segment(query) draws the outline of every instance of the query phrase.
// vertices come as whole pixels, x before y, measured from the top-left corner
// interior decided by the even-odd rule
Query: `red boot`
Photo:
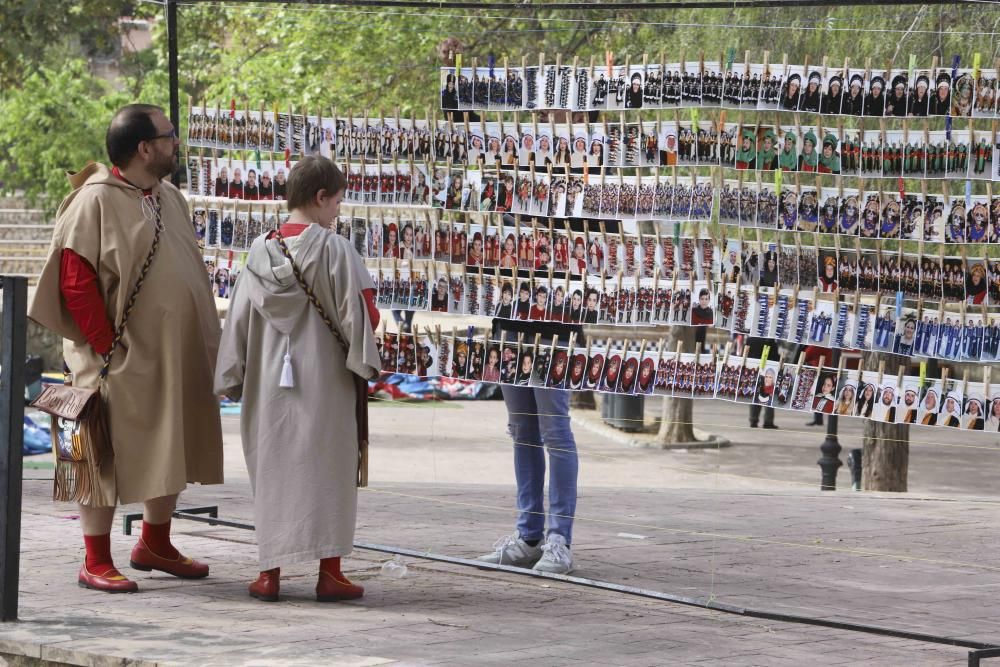
[[[267,602],[273,602],[278,601],[279,597],[280,581],[280,568],[275,568],[270,570],[260,572],[257,580],[250,584],[248,589],[250,596],[259,600]]]
[[[317,602],[328,602],[357,599],[362,597],[364,593],[364,588],[349,581],[340,571],[340,557],[321,559],[318,582],[316,589]]]

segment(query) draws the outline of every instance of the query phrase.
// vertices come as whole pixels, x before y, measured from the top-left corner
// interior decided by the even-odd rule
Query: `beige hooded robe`
[[[241,427],[242,441],[254,497],[254,517],[261,570],[347,554],[352,552],[357,501],[356,480],[358,454],[353,373],[369,380],[379,374],[380,359],[362,290],[374,288],[371,278],[350,242],[334,232],[312,224],[302,234],[286,241],[297,265],[349,347],[347,355],[307,297],[275,240],[260,236],[253,243],[232,296],[223,334],[216,374],[216,392],[242,397]],[[292,386],[281,386],[286,354],[289,358]]]
[[[223,482],[221,425],[217,398],[211,389],[220,331],[219,321],[201,254],[197,245],[186,202],[178,189],[163,181],[153,191],[159,194],[163,227],[160,244],[112,362],[106,386],[115,463],[101,468],[102,497],[91,504],[98,506],[132,503],[179,493],[188,482],[215,484]],[[103,361],[88,344],[63,303],[60,290],[60,265],[63,248],[75,251],[96,270],[109,321],[116,328],[154,237],[154,223],[143,214],[141,191],[115,177],[106,166],[92,163],[69,179],[75,190],[63,201],[59,209],[52,244],[28,312],[29,318],[64,337],[64,358],[78,387],[96,387]]]

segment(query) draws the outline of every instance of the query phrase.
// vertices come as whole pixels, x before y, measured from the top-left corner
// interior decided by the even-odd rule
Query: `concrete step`
[[[0,240],[21,240],[37,242],[44,242],[48,243],[51,239],[55,229],[53,225],[47,224],[0,224]]]
[[[19,240],[7,242],[0,241],[0,258],[27,257],[45,257],[48,253],[49,243],[46,241],[35,241],[37,242]]]
[[[49,217],[44,211],[38,209],[8,208],[0,207],[0,224],[44,224],[52,222]]]
[[[19,257],[13,258],[6,258],[0,257],[0,275],[21,275],[35,277],[39,275],[43,267],[45,258],[44,257],[32,258]]]

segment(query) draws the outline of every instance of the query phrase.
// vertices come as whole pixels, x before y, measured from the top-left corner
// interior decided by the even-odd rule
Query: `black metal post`
[[[837,432],[838,415],[827,415],[826,430],[826,437],[821,446],[821,456],[818,462],[822,470],[821,490],[836,490],[836,482],[837,472],[842,463],[839,457],[842,448],[838,441]]]
[[[821,468],[821,491],[827,491],[836,490],[836,481],[838,469],[842,464],[839,456],[842,449],[837,436],[838,416],[832,413],[827,415],[826,426],[826,436],[820,448],[821,456],[817,463]],[[840,350],[834,350],[832,355],[831,364],[836,366],[839,362]]]
[[[1000,649],[996,648],[989,649],[971,650],[968,655],[968,667],[980,667],[981,660],[985,658],[993,658],[1000,657]]]
[[[168,50],[169,96],[169,110],[171,122],[176,130],[180,133],[179,88],[178,61],[178,36],[177,13],[177,0],[166,0],[166,15]],[[180,186],[180,168],[172,175],[172,181],[175,186]]]
[[[27,279],[23,277],[0,277],[3,307],[0,328],[3,343],[0,352],[0,439],[0,606],[0,622],[16,621],[18,612],[19,562],[21,522],[23,421],[24,417],[24,369],[26,350]]]

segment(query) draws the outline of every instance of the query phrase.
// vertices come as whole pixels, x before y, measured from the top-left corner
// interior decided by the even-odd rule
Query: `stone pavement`
[[[0,627],[0,652],[71,664],[310,665],[489,665],[528,661],[541,665],[965,665],[967,649],[806,625],[767,621],[534,578],[407,558],[408,576],[394,580],[378,573],[387,555],[359,550],[344,563],[350,576],[366,585],[367,597],[357,602],[322,605],[313,601],[314,569],[304,564],[283,570],[282,603],[267,605],[246,597],[245,586],[256,572],[253,533],[177,520],[178,545],[212,565],[212,577],[195,583],[132,572],[141,585],[140,595],[112,597],[77,588],[73,582],[83,554],[72,506],[48,503],[49,481],[25,481],[20,623]],[[1000,527],[993,481],[998,438],[987,436],[911,446],[911,494],[818,492],[820,432],[799,426],[803,416],[778,413],[783,432],[744,429],[744,406],[699,402],[694,417],[734,443],[728,448],[683,451],[629,448],[585,428],[594,415],[579,415],[575,429],[581,454],[580,495],[573,547],[579,576],[731,605],[1000,643],[1000,565],[993,557]],[[356,540],[469,558],[488,550],[495,539],[512,530],[514,501],[510,443],[504,433],[504,409],[500,402],[448,403],[418,406],[380,402],[373,405],[372,486],[361,492]],[[235,417],[225,417],[228,484],[218,487],[193,487],[181,498],[185,506],[218,504],[223,518],[250,521],[251,507]],[[118,562],[124,567],[133,539],[115,533],[112,538]],[[940,432],[914,431],[915,439],[946,440]],[[29,470],[25,475],[44,478],[46,470]],[[840,487],[850,487],[842,470]]]

